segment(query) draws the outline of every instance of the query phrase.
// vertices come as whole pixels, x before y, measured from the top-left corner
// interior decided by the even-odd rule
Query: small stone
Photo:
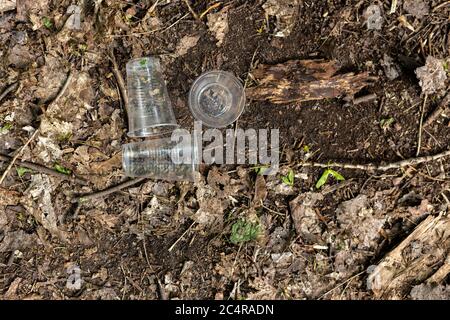
[[[371,5],[365,10],[364,14],[364,18],[365,18],[368,30],[381,30],[382,28],[383,22],[383,18],[381,15],[381,10],[379,6],[377,5]]]

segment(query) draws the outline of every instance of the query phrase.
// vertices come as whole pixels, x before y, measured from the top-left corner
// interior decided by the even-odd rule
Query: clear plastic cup
[[[245,104],[245,94],[243,86],[239,80],[235,76],[228,72],[222,71],[210,71],[203,74],[195,80],[190,90],[189,97],[189,106],[194,118],[201,121],[207,126],[217,128],[223,128],[237,120],[243,111]]]
[[[178,127],[167,90],[160,66],[159,58],[155,57],[144,57],[131,60],[126,64],[127,76],[127,92],[129,104],[128,116],[129,128],[128,136],[133,137],[145,137],[163,134],[172,130]]]
[[[157,139],[147,140],[140,142],[129,143],[122,146],[122,156],[123,168],[126,175],[130,177],[147,177],[155,179],[159,179],[177,181],[197,181],[199,167],[198,154],[198,145],[196,141],[181,144],[177,142],[173,142],[170,138]]]

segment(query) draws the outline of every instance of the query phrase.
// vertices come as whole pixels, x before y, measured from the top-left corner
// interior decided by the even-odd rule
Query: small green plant
[[[11,123],[7,123],[1,127],[0,128],[0,134],[4,134],[8,132],[10,132],[8,131],[12,128],[12,124]]]
[[[316,184],[316,188],[319,189],[326,183],[329,177],[330,176],[331,176],[338,181],[342,181],[346,179],[339,173],[338,172],[331,169],[326,169],[323,173],[319,180],[318,180]]]
[[[146,66],[147,62],[147,60],[145,59],[141,59],[139,63],[141,66]]]
[[[254,223],[247,221],[244,219],[240,219],[232,225],[231,232],[230,241],[234,244],[239,244],[251,241],[256,239],[260,233],[260,226],[258,223]]]
[[[43,17],[42,20],[43,25],[48,29],[51,29],[53,26],[53,24],[51,20],[49,20],[51,19],[47,17]]]
[[[256,174],[259,175],[264,175],[265,171],[269,168],[266,166],[258,166],[253,168]]]
[[[64,167],[58,164],[54,164],[56,165],[54,167],[57,172],[64,174],[69,175],[71,174],[71,170]]]
[[[63,133],[59,134],[57,138],[59,142],[66,142],[70,141],[71,137],[72,137],[72,133],[70,132],[66,132],[68,133]]]
[[[31,172],[32,172],[32,170],[24,167],[20,167],[16,168],[17,173],[19,177],[23,177],[26,173]]]
[[[290,169],[287,175],[282,177],[281,179],[283,183],[287,185],[292,186],[294,185],[294,173],[292,169]]]
[[[446,72],[449,72],[449,63],[450,62],[446,61],[443,63],[443,67]]]
[[[392,117],[388,117],[390,118],[382,119],[380,121],[380,127],[384,130],[388,129],[395,121],[396,120]]]
[[[304,145],[302,148],[305,153],[306,153],[310,152],[310,147],[308,145]]]

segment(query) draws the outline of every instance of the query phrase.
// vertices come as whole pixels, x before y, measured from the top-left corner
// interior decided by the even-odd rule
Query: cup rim
[[[195,79],[190,88],[188,102],[190,110],[195,119],[201,121],[206,125],[210,127],[217,128],[222,128],[226,127],[236,121],[240,117],[243,112],[245,108],[246,98],[245,90],[243,85],[239,79],[232,73],[228,71],[214,69],[203,73]],[[238,112],[231,112],[233,115],[232,119],[222,123],[220,123],[220,120],[224,118],[224,116],[229,115],[231,108],[216,118],[219,119],[219,123],[215,122],[213,123],[210,121],[211,117],[203,115],[200,111],[198,107],[195,107],[196,103],[194,103],[196,95],[194,95],[194,90],[200,81],[205,77],[212,74],[216,74],[223,75],[233,80],[242,92],[242,95],[237,109],[233,110]]]

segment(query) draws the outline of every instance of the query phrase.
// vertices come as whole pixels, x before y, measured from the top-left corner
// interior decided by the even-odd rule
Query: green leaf
[[[53,24],[51,20],[47,17],[43,17],[42,20],[43,24],[47,29],[51,29],[53,26]]]
[[[253,168],[255,171],[257,175],[264,175],[264,172],[269,168],[266,166],[258,166],[260,167],[255,167]]]
[[[447,72],[449,72],[449,64],[446,60],[443,64],[444,70]]]
[[[303,147],[303,151],[306,153],[310,152],[310,147],[308,145],[304,145]]]
[[[232,225],[231,232],[230,241],[234,244],[238,244],[243,243],[254,240],[257,238],[260,232],[260,228],[259,224],[255,223],[249,222],[243,219],[240,219]]]
[[[382,118],[380,122],[380,126],[382,129],[386,129],[392,125],[395,121],[396,120],[392,117],[388,117],[390,118],[383,119]]]
[[[329,175],[331,175],[338,181],[344,181],[345,179],[341,174],[336,171],[332,170],[333,169],[328,169],[329,171]]]
[[[139,63],[140,63],[141,66],[145,66],[147,64],[147,60],[145,59],[141,59]]]
[[[319,179],[316,183],[316,188],[319,189],[326,183],[329,177],[329,176],[333,176],[336,180],[341,181],[345,180],[345,179],[341,174],[334,170],[330,169],[326,169],[323,173]]]
[[[32,172],[32,170],[24,167],[19,167],[17,168],[16,169],[17,173],[19,177],[23,177],[27,172]]]
[[[286,184],[286,185],[293,186],[294,184],[294,180],[295,176],[293,171],[294,170],[290,169],[287,175],[281,177],[282,182]]]
[[[1,127],[0,128],[0,133],[4,134],[5,133],[10,132],[8,131],[12,128],[12,124],[11,123],[7,123]]]
[[[327,182],[329,174],[329,169],[328,169],[324,171],[322,175],[316,183],[316,188],[319,189]]]
[[[71,170],[64,167],[58,164],[54,164],[56,165],[54,167],[57,172],[64,174],[69,175],[71,174]]]

